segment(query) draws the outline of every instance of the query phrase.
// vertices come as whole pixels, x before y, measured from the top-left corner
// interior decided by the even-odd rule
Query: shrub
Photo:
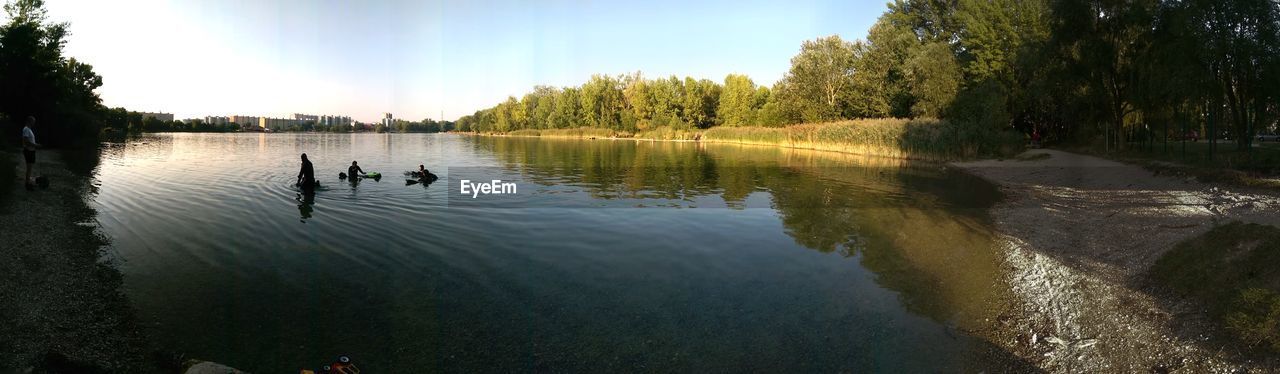
[[[1234,307],[1235,311],[1228,314],[1225,318],[1226,327],[1244,340],[1251,346],[1265,344],[1275,351],[1280,351],[1280,296],[1269,290],[1261,288],[1249,288],[1240,292]]]

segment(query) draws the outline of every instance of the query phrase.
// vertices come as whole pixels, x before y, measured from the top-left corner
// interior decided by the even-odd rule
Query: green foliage
[[[933,42],[920,47],[906,63],[906,79],[913,89],[914,103],[910,110],[911,116],[916,117],[941,117],[946,109],[955,99],[960,89],[963,79],[958,62],[953,54],[949,45],[939,42]]]
[[[822,122],[847,118],[845,114],[854,90],[853,79],[859,46],[845,41],[836,35],[827,37],[803,42],[800,53],[791,60],[791,69],[779,83],[778,96],[783,105],[795,108],[804,122]]]
[[[858,74],[853,78],[858,94],[851,101],[852,108],[848,116],[879,118],[884,117],[908,117],[913,100],[907,76],[907,61],[919,46],[918,36],[908,26],[893,22],[891,18],[883,17],[869,31],[867,44],[857,44],[861,55],[856,63]]]
[[[592,127],[611,129],[622,129],[622,113],[627,109],[623,93],[623,83],[619,78],[604,75],[593,75],[589,81],[582,85],[581,101],[584,123]]]
[[[648,80],[639,75],[595,76],[581,86],[560,90],[539,88],[516,103],[509,101],[463,120],[473,132],[588,126],[630,132],[641,132],[749,126],[773,127],[864,118],[945,118],[947,125],[921,129],[949,128],[953,154],[1000,154],[1031,132],[1041,132],[1049,142],[1099,143],[1118,150],[1139,139],[1149,147],[1157,127],[1161,137],[1193,130],[1201,134],[1229,132],[1248,161],[1229,160],[1227,166],[1254,165],[1267,155],[1252,148],[1250,135],[1261,129],[1275,128],[1280,114],[1280,3],[1272,0],[1156,0],[1129,2],[1093,0],[895,0],[869,31],[866,41],[847,41],[835,35],[803,42],[787,73],[770,88],[758,87],[745,75],[729,75],[722,85],[703,79],[669,77]],[[1223,155],[1210,150],[1210,159]]]
[[[1233,332],[1250,345],[1260,345],[1264,344],[1274,351],[1280,351],[1280,294],[1267,289],[1259,288],[1250,288],[1242,291],[1236,300],[1234,310],[1225,316],[1225,324],[1228,329]]]
[[[946,114],[947,118],[962,122],[972,126],[995,129],[1008,129],[1011,120],[1010,115],[1002,109],[1008,99],[1005,92],[996,82],[986,81],[972,86],[959,93],[956,98],[948,108]]]
[[[1175,290],[1200,300],[1228,331],[1249,345],[1264,344],[1280,351],[1280,328],[1276,325],[1280,318],[1280,270],[1273,265],[1280,260],[1280,227],[1234,222],[1215,228],[1202,235],[1179,244],[1157,261],[1152,270],[1152,277]]]
[[[17,0],[6,4],[4,8],[9,18],[7,23],[0,27],[0,80],[6,89],[0,91],[0,111],[7,120],[3,127],[6,133],[17,133],[29,115],[36,117],[41,142],[47,145],[59,145],[93,143],[105,111],[95,90],[102,85],[102,78],[95,73],[90,65],[63,56],[63,50],[68,34],[68,24],[48,22],[43,0]]]
[[[742,126],[755,125],[757,121],[757,113],[768,99],[768,90],[763,87],[758,87],[751,79],[744,75],[731,74],[726,77],[716,113],[720,123],[727,126]]]
[[[716,112],[721,93],[721,86],[707,79],[697,80],[687,76],[684,83],[684,110],[682,119],[687,123],[700,128],[708,128],[717,124],[716,117]]]

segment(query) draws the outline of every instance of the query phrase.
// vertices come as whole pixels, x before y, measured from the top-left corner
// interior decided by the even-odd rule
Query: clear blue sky
[[[70,22],[72,35],[66,53],[94,66],[106,83],[100,91],[105,104],[135,110],[172,112],[180,118],[235,114],[283,116],[294,112],[349,115],[369,122],[388,111],[404,119],[440,118],[453,119],[530,90],[535,85],[578,86],[594,73],[616,74],[639,71],[650,77],[673,75],[722,80],[727,73],[745,73],[761,84],[771,84],[784,74],[803,40],[835,34],[851,40],[864,38],[869,27],[885,9],[885,0],[759,1],[559,1],[519,2],[370,0],[366,1],[236,0],[48,0],[51,20]]]

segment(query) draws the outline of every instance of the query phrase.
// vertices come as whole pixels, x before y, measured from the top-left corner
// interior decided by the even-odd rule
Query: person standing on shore
[[[35,126],[36,121],[33,116],[28,116],[24,127],[22,131],[23,147],[23,154],[26,164],[25,185],[29,191],[34,188],[34,180],[32,174],[35,161],[35,153],[36,149],[39,145],[36,141],[32,127]]]

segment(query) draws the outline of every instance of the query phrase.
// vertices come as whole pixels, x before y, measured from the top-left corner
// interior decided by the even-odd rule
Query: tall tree
[[[739,74],[729,74],[725,79],[716,114],[720,123],[727,126],[748,126],[757,124],[757,112],[767,99],[768,95],[767,88],[759,87],[747,76]]]
[[[912,117],[930,117],[939,118],[953,102],[963,82],[963,77],[960,66],[949,45],[941,42],[932,42],[918,48],[906,64],[906,79],[910,85],[913,98],[913,104],[910,111]]]
[[[791,60],[792,65],[790,70],[782,80],[780,104],[794,107],[805,122],[817,122],[841,119],[847,107],[845,98],[852,97],[856,55],[854,44],[845,41],[836,35],[814,40],[806,41],[802,44],[800,53]]]
[[[102,85],[102,78],[95,73],[89,65],[63,56],[62,50],[68,35],[67,24],[48,22],[43,0],[16,0],[3,6],[10,20],[0,30],[0,87],[0,112],[8,119],[6,128],[17,130],[27,116],[35,116],[40,122],[44,136],[42,143],[55,145],[81,141],[90,141],[96,134],[97,127],[104,124],[105,109],[94,91]]]

